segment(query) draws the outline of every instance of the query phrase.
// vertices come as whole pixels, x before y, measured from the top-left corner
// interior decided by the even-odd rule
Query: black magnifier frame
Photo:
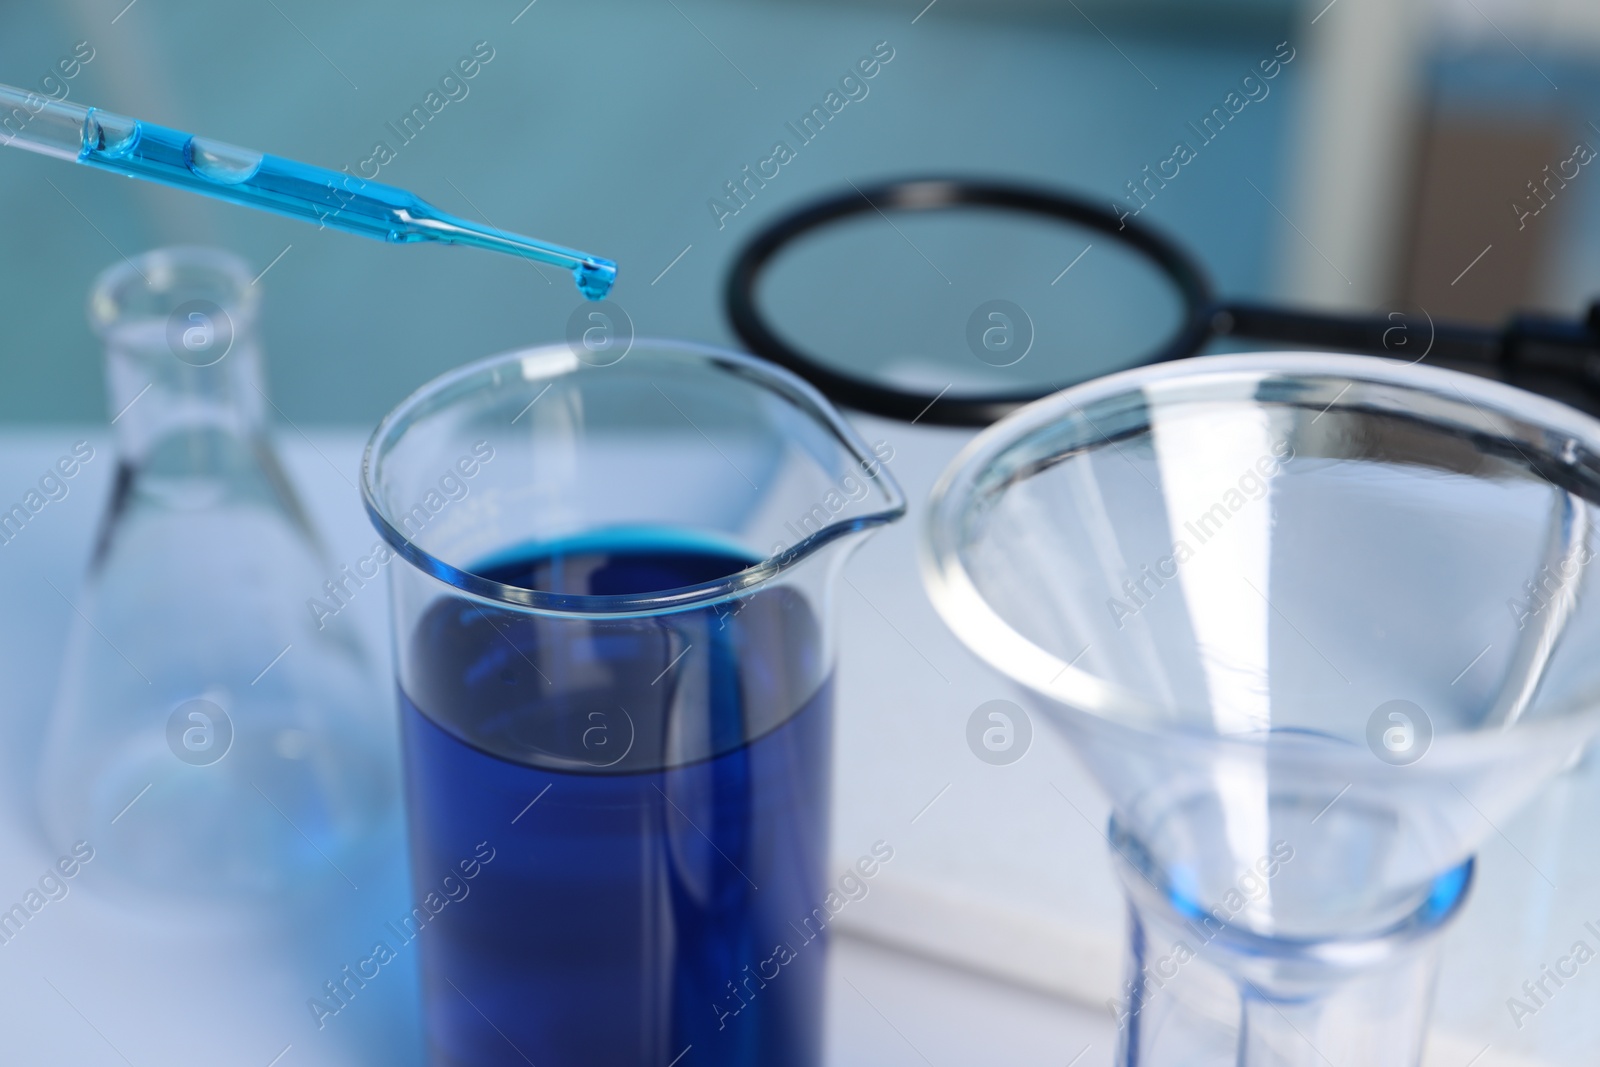
[[[1182,298],[1181,323],[1168,340],[1129,367],[1195,356],[1211,341],[1224,337],[1454,366],[1515,384],[1593,413],[1600,413],[1600,299],[1592,304],[1584,321],[1520,314],[1500,328],[1436,322],[1422,309],[1426,339],[1412,335],[1413,317],[1396,312],[1378,315],[1330,314],[1262,304],[1216,301],[1206,272],[1184,249],[1151,227],[1067,192],[1004,181],[958,177],[921,177],[883,182],[807,203],[767,225],[742,248],[725,280],[725,309],[734,330],[750,351],[796,372],[844,407],[888,418],[949,426],[982,427],[1057,389],[1053,385],[988,396],[952,396],[896,387],[840,371],[789,342],[770,325],[755,297],[763,272],[794,240],[833,223],[862,214],[984,207],[1060,220],[1102,233],[1139,254],[1165,275]]]

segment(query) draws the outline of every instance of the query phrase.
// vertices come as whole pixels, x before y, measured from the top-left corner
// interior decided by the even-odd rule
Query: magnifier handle
[[[1212,318],[1215,335],[1386,357],[1489,368],[1499,368],[1504,360],[1506,333],[1499,330],[1455,324],[1436,324],[1430,319],[1396,311],[1380,316],[1320,313],[1241,303],[1220,304]]]
[[[1308,312],[1247,304],[1218,305],[1211,324],[1215,335],[1447,365],[1484,372],[1515,385],[1559,399],[1594,413],[1600,413],[1600,304],[1596,302],[1585,321],[1521,314],[1499,329],[1442,323],[1396,311],[1377,317]]]
[[[1515,315],[1504,330],[1505,377],[1514,383],[1574,404],[1593,413],[1600,412],[1600,300],[1590,307],[1586,321],[1527,314]],[[1582,393],[1581,398],[1572,398],[1571,393]]]

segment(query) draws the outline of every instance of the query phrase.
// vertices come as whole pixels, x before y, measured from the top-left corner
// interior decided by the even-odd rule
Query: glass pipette
[[[513,255],[570,270],[584,296],[597,301],[607,295],[617,275],[614,261],[459,219],[438,210],[410,192],[344,172],[308,165],[92,108],[58,101],[37,93],[0,85],[0,143],[47,155],[161,183],[393,243],[427,241],[466,245]]]

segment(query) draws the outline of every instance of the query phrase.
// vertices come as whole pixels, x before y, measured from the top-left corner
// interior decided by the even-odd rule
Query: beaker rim
[[[387,413],[371,434],[363,455],[360,478],[361,497],[370,520],[395,552],[420,570],[468,594],[522,610],[565,617],[605,618],[656,614],[703,607],[748,593],[840,540],[898,520],[908,510],[904,494],[885,464],[877,461],[871,448],[818,390],[792,372],[755,357],[694,341],[641,337],[632,341],[631,348],[744,378],[786,401],[825,429],[848,457],[876,472],[867,477],[880,491],[880,504],[873,510],[838,520],[738,571],[718,579],[676,588],[636,594],[604,595],[557,593],[503,584],[445,561],[415,543],[385,512],[376,483],[382,455],[429,404],[483,375],[490,379],[504,367],[560,366],[548,374],[553,380],[587,366],[567,343],[551,343],[510,350],[465,364],[425,382]]]
[[[1005,463],[1031,439],[1104,403],[1143,394],[1149,407],[1198,398],[1198,393],[1179,395],[1178,389],[1211,384],[1220,391],[1230,383],[1331,379],[1394,389],[1461,407],[1451,394],[1475,408],[1493,431],[1516,423],[1563,441],[1571,457],[1584,453],[1597,480],[1600,476],[1600,420],[1554,400],[1480,376],[1404,360],[1352,354],[1287,350],[1209,355],[1134,368],[1077,385],[1024,406],[980,433],[948,464],[931,491],[919,541],[919,562],[925,586],[938,614],[969,649],[1008,678],[1102,728],[1158,746],[1171,743],[1260,748],[1264,737],[1293,748],[1295,741],[1275,733],[1234,735],[1193,725],[1208,720],[1202,709],[1180,701],[1158,706],[1112,680],[1070,664],[1017,631],[984,596],[963,562],[960,539],[963,520],[994,485],[1023,476]],[[1600,701],[1567,702],[1509,732],[1532,745],[1565,734],[1581,741],[1600,729]],[[1486,752],[1511,740],[1504,731],[1477,729],[1435,737],[1426,761],[1434,771],[1480,764]],[[1354,762],[1366,751],[1351,749]],[[1340,403],[1341,391],[1327,406]]]

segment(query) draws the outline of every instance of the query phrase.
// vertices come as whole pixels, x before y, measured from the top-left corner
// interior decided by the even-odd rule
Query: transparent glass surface
[[[1432,978],[1423,942],[1462,902],[1474,849],[1547,779],[1576,760],[1599,724],[1600,673],[1591,651],[1600,632],[1591,565],[1600,461],[1600,423],[1553,402],[1462,374],[1363,358],[1292,354],[1212,357],[1131,371],[1038,402],[975,439],[934,490],[925,575],[945,620],[983,657],[1043,696],[1113,802],[1116,850],[1139,930],[1183,928],[1194,950],[1233,979],[1232,998],[1190,1003],[1167,1027],[1166,1054],[1134,1038],[1157,1017],[1124,1008],[1124,1062],[1302,1063],[1338,1045],[1358,1062],[1414,1062],[1422,1011],[1354,1011],[1381,979],[1424,998]],[[1207,1019],[1224,1034],[1217,1057],[1194,1060],[1183,1036]],[[1134,968],[1129,1003],[1143,1003],[1149,975]]]
[[[153,252],[106,272],[91,295],[90,317],[106,344],[110,407],[117,437],[117,474],[83,590],[69,590],[76,610],[42,763],[40,797],[45,830],[54,842],[86,841],[109,876],[156,901],[227,904],[314,892],[341,874],[391,812],[395,796],[382,699],[369,658],[340,609],[363,583],[329,565],[265,433],[252,275],[235,257],[207,249],[175,248]]]
[[[873,528],[901,516],[905,502],[884,467],[893,449],[861,441],[808,385],[755,359],[689,345],[641,340],[622,352],[560,346],[509,353],[450,373],[414,394],[377,427],[364,464],[363,491],[374,524],[405,562],[390,568],[414,882],[419,899],[447,874],[472,894],[433,919],[421,946],[427,1033],[434,1064],[599,1063],[659,1067],[693,1050],[694,1063],[814,1066],[820,1062],[822,985],[828,922],[826,871],[834,651],[830,586],[847,549]]]

